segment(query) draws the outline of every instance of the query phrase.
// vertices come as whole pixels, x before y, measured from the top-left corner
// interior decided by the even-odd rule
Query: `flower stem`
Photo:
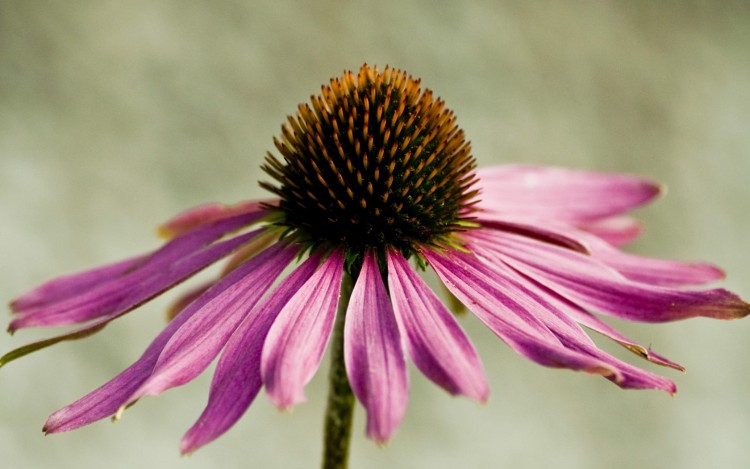
[[[353,281],[349,273],[345,273],[342,282],[338,310],[332,338],[331,357],[331,364],[329,374],[329,390],[324,429],[324,451],[322,469],[346,469],[348,464],[348,456],[351,433],[351,427],[355,400],[347,377],[344,359],[344,333],[345,315],[353,287]]]

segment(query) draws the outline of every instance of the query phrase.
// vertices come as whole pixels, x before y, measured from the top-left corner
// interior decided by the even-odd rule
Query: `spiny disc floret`
[[[262,182],[262,186],[280,196],[278,223],[303,242],[334,247],[345,247],[352,252],[389,247],[412,253],[418,245],[448,243],[453,233],[466,228],[476,191],[470,189],[475,181],[473,158],[463,133],[455,124],[455,116],[429,90],[421,91],[420,82],[403,72],[387,68],[381,73],[365,64],[356,76],[350,72],[322,87],[322,95],[311,97],[311,104],[301,104],[295,117],[290,116],[280,139],[274,139],[275,146],[284,158],[282,162],[269,152],[263,168],[279,185]]]

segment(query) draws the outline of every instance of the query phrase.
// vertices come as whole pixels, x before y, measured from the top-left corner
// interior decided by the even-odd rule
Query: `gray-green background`
[[[468,135],[480,164],[524,162],[639,173],[667,183],[670,194],[641,212],[647,233],[631,250],[664,257],[714,260],[728,271],[726,286],[750,298],[750,270],[747,251],[750,150],[750,3],[746,2],[623,2],[233,1],[0,1],[0,11],[0,299],[7,300],[51,276],[92,266],[157,247],[152,227],[180,210],[207,201],[232,201],[260,197],[258,165],[285,117],[331,77],[366,63],[405,68],[446,100]],[[616,324],[633,336],[687,367],[688,374],[658,369],[678,383],[679,394],[622,391],[605,380],[571,372],[547,370],[517,356],[469,316],[463,322],[483,358],[493,393],[487,406],[449,397],[412,370],[410,405],[401,429],[385,449],[363,438],[364,415],[358,407],[351,459],[353,468],[602,468],[742,468],[750,458],[750,401],[747,397],[750,320],[734,322],[696,320],[666,325]],[[104,421],[69,434],[43,437],[40,430],[46,415],[96,387],[135,360],[163,325],[164,298],[122,319],[89,340],[57,346],[0,369],[0,460],[5,468],[72,467],[286,468],[318,466],[326,366],[308,387],[309,401],[289,414],[279,413],[262,394],[234,430],[187,459],[178,457],[178,439],[199,414],[207,396],[208,373],[189,385],[140,402],[116,426]],[[23,331],[0,339],[3,352],[53,331]]]

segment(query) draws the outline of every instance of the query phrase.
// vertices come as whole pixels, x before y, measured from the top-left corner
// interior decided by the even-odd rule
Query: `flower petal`
[[[613,376],[618,382],[622,379],[617,369],[604,361],[565,347],[555,335],[547,328],[533,327],[533,315],[528,306],[521,299],[508,296],[507,292],[499,291],[497,287],[500,283],[493,281],[486,268],[482,268],[478,261],[471,263],[465,262],[472,256],[458,252],[448,252],[441,256],[426,250],[422,253],[448,289],[460,300],[486,325],[507,344],[520,354],[544,366],[568,368],[606,376]]]
[[[600,238],[613,246],[622,246],[635,240],[642,232],[642,226],[639,221],[629,216],[623,215],[619,216],[615,216],[578,224],[579,228]]]
[[[162,351],[174,334],[194,315],[235,284],[236,278],[225,277],[176,316],[154,340],[139,359],[124,371],[102,386],[75,402],[52,414],[45,424],[44,431],[48,433],[54,433],[72,430],[109,416],[114,415],[128,399],[151,375]],[[96,327],[100,329],[116,316],[101,319],[81,331],[86,331]],[[69,334],[56,338],[57,341],[64,340]]]
[[[520,235],[544,243],[562,247],[585,254],[589,254],[617,270],[624,276],[633,280],[653,285],[672,286],[698,285],[721,279],[725,276],[722,270],[708,263],[696,262],[688,263],[676,261],[656,259],[624,253],[598,237],[586,231],[569,225],[547,221],[544,228],[537,227],[534,220],[522,217],[483,213],[478,217],[482,225],[487,229]]]
[[[734,294],[723,289],[688,291],[650,285],[629,280],[596,258],[512,234],[488,230],[478,231],[472,234],[483,246],[499,255],[503,260],[514,268],[574,302],[603,313],[629,320],[648,322],[663,322],[699,316],[726,319],[743,317],[750,313],[750,306]]]
[[[536,311],[535,315],[543,319],[548,328],[564,343],[570,348],[584,351],[593,356],[603,357],[610,361],[609,355],[604,355],[576,323],[586,326],[609,337],[632,352],[654,363],[683,371],[683,367],[656,354],[632,341],[601,321],[584,309],[542,285],[507,266],[502,259],[477,245],[472,243],[467,247],[482,261],[482,265],[496,273],[498,277],[503,279],[502,283],[513,289],[517,295],[526,295],[531,302],[531,308]],[[670,390],[669,386],[663,389]]]
[[[387,251],[388,271],[388,284],[397,322],[406,342],[406,347],[410,357],[419,370],[432,381],[454,395],[461,394],[481,402],[486,401],[489,391],[480,360],[474,348],[452,315],[410,266],[399,252]]]
[[[628,279],[652,285],[671,287],[677,287],[693,285],[701,285],[725,278],[725,273],[719,268],[709,263],[701,262],[683,262],[651,258],[630,254],[619,250],[598,238],[587,233],[578,233],[577,235],[589,248],[591,255],[613,268]]]
[[[370,252],[366,254],[362,267],[351,295],[346,314],[344,340],[346,369],[353,392],[367,411],[367,436],[380,444],[387,441],[399,425],[404,415],[408,399],[408,378],[403,347],[396,319],[374,254]]]
[[[22,346],[0,357],[0,367],[20,357],[63,341],[76,340],[88,336],[101,330],[111,321],[127,313],[144,301],[148,299],[144,297],[141,301],[133,304],[129,303],[124,304],[105,315],[85,326],[68,333]],[[263,230],[257,230],[256,232],[248,233],[213,245],[195,254],[186,260],[178,273],[185,276],[175,281],[170,276],[160,279],[165,282],[169,281],[173,284],[202,269],[229,253]],[[155,294],[161,293],[161,290],[156,290],[161,284],[151,287]],[[173,271],[172,276],[176,276]]]
[[[15,312],[22,311],[61,301],[79,294],[83,291],[91,289],[120,277],[142,262],[148,256],[139,256],[78,273],[55,278],[47,282],[17,298],[11,302],[11,309]]]
[[[490,211],[571,222],[581,222],[620,214],[647,203],[662,191],[660,184],[635,176],[611,173],[570,170],[561,168],[526,165],[504,165],[477,170],[482,197],[478,207]]]
[[[173,240],[121,275],[106,282],[94,285],[92,289],[81,290],[78,294],[69,294],[57,301],[44,301],[36,306],[19,311],[9,328],[12,332],[22,327],[64,325],[84,322],[132,308],[167,289],[192,274],[233,251],[239,246],[253,238],[264,230],[259,230],[233,238],[227,241],[210,246],[208,245],[230,232],[245,226],[254,219],[255,213],[222,221],[187,234]],[[206,253],[211,253],[210,260],[206,262]]]
[[[55,304],[21,313],[11,323],[9,328],[12,332],[22,327],[64,325],[80,323],[103,317],[115,316],[133,309],[143,303],[165,291],[228,254],[257,235],[259,230],[212,245],[164,267],[164,270],[144,269],[90,291]]]
[[[167,238],[172,238],[194,230],[200,227],[220,221],[229,218],[250,213],[256,213],[260,215],[259,218],[267,214],[264,208],[264,204],[273,203],[275,199],[264,201],[255,200],[242,202],[232,205],[228,205],[220,203],[210,203],[198,206],[181,213],[171,219],[160,226],[158,230],[161,236]]]
[[[297,249],[282,243],[277,243],[251,259],[227,275],[223,281],[231,286],[207,303],[181,326],[171,338],[162,351],[151,375],[129,399],[128,403],[148,395],[157,395],[170,388],[184,384],[192,380],[206,368],[217,355],[233,332],[296,254]]]
[[[281,309],[314,273],[320,262],[318,256],[313,256],[297,268],[280,283],[278,287],[252,310],[232,335],[223,351],[212,380],[208,403],[200,417],[184,436],[181,443],[181,450],[183,454],[192,452],[217,438],[231,427],[244,413],[257,395],[262,385],[261,368],[261,354],[266,335]]]
[[[303,287],[298,290],[292,298],[284,307],[269,332],[262,352],[262,376],[269,397],[279,408],[286,409],[305,400],[303,388],[312,377],[319,366],[324,351],[332,330],[336,312],[343,269],[343,255],[335,250]]]

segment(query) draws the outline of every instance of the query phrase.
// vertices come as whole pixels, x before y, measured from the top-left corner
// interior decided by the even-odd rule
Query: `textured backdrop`
[[[478,163],[526,162],[639,173],[668,184],[670,194],[641,213],[647,231],[632,251],[681,259],[705,259],[717,262],[729,272],[724,285],[750,298],[747,240],[750,157],[750,4],[746,2],[624,2],[232,1],[0,1],[0,13],[0,299],[7,300],[51,276],[104,263],[158,246],[152,227],[178,211],[209,200],[234,201],[261,196],[258,166],[285,117],[331,77],[366,63],[405,68],[447,101],[471,140]],[[380,448],[363,438],[363,410],[358,407],[352,458],[354,468],[632,468],[741,468],[750,458],[750,402],[747,398],[750,320],[727,323],[702,319],[661,326],[619,324],[627,333],[687,367],[689,374],[657,369],[676,381],[680,390],[675,397],[653,391],[622,391],[604,380],[572,372],[544,369],[515,355],[472,318],[463,320],[483,359],[493,393],[487,406],[451,398],[413,371],[409,408],[403,426],[388,447]],[[104,421],[69,434],[43,437],[40,430],[47,414],[93,389],[136,359],[162,326],[167,299],[161,299],[118,321],[90,340],[59,345],[0,369],[0,458],[4,467],[215,468],[317,467],[326,375],[323,369],[308,387],[309,401],[290,414],[279,413],[262,394],[234,430],[189,458],[178,457],[178,439],[199,414],[207,398],[208,376],[156,398],[145,398],[115,425]],[[51,331],[24,331],[0,338],[2,353]]]

